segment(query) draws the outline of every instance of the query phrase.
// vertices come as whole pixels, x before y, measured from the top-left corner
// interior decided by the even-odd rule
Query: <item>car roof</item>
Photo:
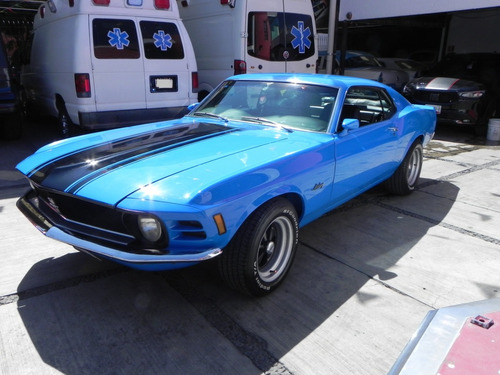
[[[228,78],[230,80],[262,81],[277,82],[285,82],[317,85],[328,86],[346,89],[352,86],[370,86],[387,88],[386,86],[376,81],[361,78],[346,76],[322,74],[294,73],[256,73],[252,74],[246,74],[233,76]]]

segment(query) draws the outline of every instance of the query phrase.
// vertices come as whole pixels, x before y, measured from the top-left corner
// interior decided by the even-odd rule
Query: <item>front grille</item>
[[[432,103],[449,104],[458,101],[458,94],[454,92],[436,91],[420,90],[416,90],[413,95],[415,100],[431,104]]]
[[[112,207],[85,200],[74,196],[37,188],[36,193],[41,198],[56,212],[66,219],[72,221],[117,232],[125,233],[127,230],[123,223],[122,214],[117,211]]]
[[[26,199],[38,210],[45,219],[62,230],[76,237],[109,247],[128,252],[141,252],[141,244],[127,229],[125,223],[126,219],[132,223],[131,214],[122,213],[107,206],[95,203],[71,196],[38,188],[26,195]]]

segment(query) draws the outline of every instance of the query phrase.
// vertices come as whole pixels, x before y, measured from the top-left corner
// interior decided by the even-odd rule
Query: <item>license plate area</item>
[[[150,93],[165,92],[178,92],[178,77],[175,75],[169,75],[167,76],[150,76]]]

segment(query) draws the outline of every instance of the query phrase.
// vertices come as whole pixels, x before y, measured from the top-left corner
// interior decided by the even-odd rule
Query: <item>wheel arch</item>
[[[241,216],[230,237],[234,237],[239,230],[243,227],[248,218],[252,216],[259,208],[268,203],[274,200],[280,199],[284,199],[288,201],[294,208],[297,214],[300,223],[303,216],[305,209],[305,204],[303,196],[299,192],[295,191],[290,191],[277,194],[266,194],[265,196],[261,196],[253,202],[250,209],[244,212]]]
[[[423,147],[424,145],[424,135],[420,134],[410,143],[406,151],[406,154],[414,145],[414,144],[418,143],[422,144]]]

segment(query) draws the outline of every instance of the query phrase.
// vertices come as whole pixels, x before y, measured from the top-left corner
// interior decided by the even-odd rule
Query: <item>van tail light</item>
[[[191,77],[192,75],[192,92],[197,94],[199,86],[198,73],[196,72],[192,72]]]
[[[96,5],[105,6],[109,6],[110,2],[110,0],[92,0],[93,4]]]
[[[90,98],[91,96],[90,78],[88,73],[78,73],[74,75],[75,79],[75,85],[76,93],[78,98]]]
[[[161,9],[168,10],[170,7],[170,0],[156,0],[154,1],[155,5],[156,10],[157,9]]]
[[[234,75],[243,74],[245,74],[247,69],[246,66],[246,62],[243,60],[234,60]]]

